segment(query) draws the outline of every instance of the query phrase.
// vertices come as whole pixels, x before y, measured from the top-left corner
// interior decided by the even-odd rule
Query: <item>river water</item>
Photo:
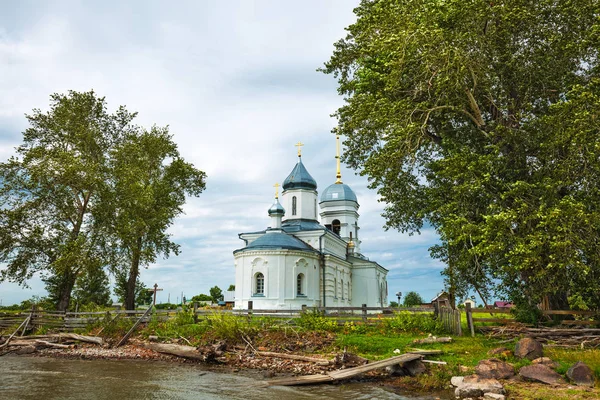
[[[8,355],[0,358],[0,399],[33,399],[37,400],[64,399],[105,399],[118,400],[141,399],[181,400],[194,399],[220,400],[229,399],[251,400],[256,399],[294,400],[301,399],[391,399],[436,400],[437,396],[406,397],[395,393],[390,389],[363,383],[330,384],[299,387],[260,387],[257,382],[263,380],[259,373],[228,373],[212,371],[201,365],[185,365],[172,363],[126,360],[79,360],[12,356]]]

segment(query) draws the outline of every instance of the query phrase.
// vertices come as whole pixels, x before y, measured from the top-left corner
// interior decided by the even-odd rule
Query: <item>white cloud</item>
[[[208,291],[211,286],[227,287],[234,279],[232,251],[243,246],[237,233],[262,230],[270,224],[266,211],[272,202],[274,182],[282,182],[296,162],[294,142],[304,142],[303,161],[323,191],[335,178],[335,139],[329,132],[336,122],[329,115],[342,104],[333,78],[314,71],[330,57],[334,42],[345,35],[344,28],[354,21],[352,10],[358,1],[312,1],[293,3],[276,1],[180,2],[173,5],[158,1],[138,2],[20,2],[13,6],[0,4],[0,104],[0,160],[6,160],[21,140],[20,133],[27,125],[24,115],[36,107],[47,111],[50,93],[92,89],[106,97],[110,110],[124,103],[132,111],[139,111],[137,123],[143,126],[168,125],[183,156],[208,174],[206,191],[197,199],[189,199],[184,215],[169,229],[175,241],[181,244],[181,256],[161,259],[141,273],[145,284],[157,283],[166,290],[158,295],[162,302],[183,292],[190,295]],[[367,180],[344,168],[344,182],[354,187],[360,202],[362,252],[390,270],[390,292],[413,289],[431,297],[441,288],[440,263],[429,258],[427,249],[438,239],[430,228],[413,237],[393,231],[383,231],[382,207],[375,192],[367,188]],[[32,295],[4,282],[0,287],[0,296],[14,303]],[[43,292],[41,284],[36,280],[33,291]],[[432,275],[417,276],[421,272]]]

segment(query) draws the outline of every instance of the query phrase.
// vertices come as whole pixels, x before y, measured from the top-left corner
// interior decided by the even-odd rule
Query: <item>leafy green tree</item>
[[[424,303],[424,302],[422,298],[418,293],[414,291],[411,291],[406,294],[404,299],[403,304],[406,307],[413,307],[418,306]]]
[[[88,265],[103,264],[102,243],[105,238],[94,229],[92,214],[99,205],[99,193],[107,176],[108,153],[130,129],[130,122],[136,116],[122,107],[112,114],[108,113],[104,98],[98,98],[93,91],[83,93],[71,91],[67,95],[51,94],[50,110],[45,113],[35,108],[32,114],[26,116],[30,126],[24,132],[22,144],[16,148],[16,155],[0,165],[0,232],[0,262],[7,264],[1,272],[0,279],[12,281],[24,285],[36,272],[42,272],[53,281],[57,290],[55,299],[57,310],[64,311],[69,306],[72,290],[78,277]]]
[[[228,287],[227,291],[235,291],[235,286],[236,285],[232,284]]]
[[[156,260],[157,255],[161,254],[167,257],[172,253],[179,254],[179,245],[171,241],[167,230],[172,224],[175,218],[182,213],[187,195],[198,196],[205,187],[205,173],[194,168],[192,164],[185,162],[181,156],[166,127],[161,128],[155,126],[149,131],[130,132],[124,141],[114,148],[111,154],[110,167],[111,179],[102,199],[105,205],[100,222],[108,236],[114,241],[114,248],[119,249],[119,254],[114,258],[120,260],[114,268],[127,270],[127,282],[125,296],[125,309],[133,309],[135,305],[136,282],[139,276],[141,266],[146,266]]]
[[[222,290],[217,286],[211,287],[209,292],[212,299],[215,303],[219,302],[219,301],[223,300],[224,296],[223,298]]]
[[[567,295],[579,294],[588,306],[600,307],[600,292],[597,287],[600,276],[600,256],[596,250],[599,227],[600,155],[598,122],[600,118],[600,3],[588,0],[495,1],[363,0],[355,10],[357,21],[349,27],[347,36],[336,43],[334,53],[322,70],[338,78],[338,90],[347,102],[337,111],[338,127],[334,130],[345,137],[345,162],[365,175],[387,205],[384,215],[388,227],[413,234],[429,224],[440,234],[441,245],[432,248],[432,255],[446,262],[445,274],[450,295],[462,297],[474,290],[485,300],[495,290],[521,304],[535,304],[546,295],[557,308],[565,305]]]
[[[193,296],[191,300],[193,302],[212,302],[213,300],[214,299],[210,296],[205,294],[198,294],[200,295]]]
[[[389,307],[396,308],[399,306],[398,302],[394,301],[390,301],[389,303]]]
[[[115,284],[113,291],[119,302],[124,303],[127,294],[128,280],[128,274],[126,270],[118,270],[115,274]],[[151,304],[153,300],[153,291],[147,290],[151,288],[147,286],[137,277],[134,292],[134,301],[136,305],[145,304]]]
[[[88,268],[85,272],[78,277],[73,292],[73,298],[81,305],[87,305],[108,306],[112,304],[110,293],[108,276],[100,264],[94,267]]]

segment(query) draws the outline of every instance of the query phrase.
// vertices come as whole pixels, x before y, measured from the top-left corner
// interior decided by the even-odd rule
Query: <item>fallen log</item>
[[[298,377],[292,377],[279,379],[263,382],[264,385],[269,386],[291,386],[322,383],[327,382],[331,382],[350,378],[357,375],[377,369],[397,364],[403,364],[410,361],[421,359],[423,356],[416,354],[404,354],[402,355],[352,368],[334,371],[328,373],[323,375],[310,375]]]
[[[101,345],[103,345],[104,341],[101,337],[91,336],[86,336],[73,333],[62,333],[58,335],[59,340],[64,339],[71,339],[83,342],[91,343]]]
[[[147,343],[146,343],[141,344],[142,348],[143,347],[160,353],[174,355],[185,358],[198,360],[202,361],[206,361],[207,356],[199,352],[198,352],[196,348],[191,346],[178,345],[174,344]]]
[[[290,354],[271,352],[261,351],[257,351],[254,353],[261,356],[278,358],[289,359],[300,361],[314,362],[318,365],[324,366],[332,364],[334,362],[329,360],[320,358]]]
[[[15,340],[10,343],[9,346],[19,347],[22,346],[32,346],[32,342],[36,348],[48,347],[66,349],[74,348],[74,345],[68,345],[55,343],[37,339],[35,340]]]
[[[413,341],[413,343],[420,344],[444,343],[448,343],[452,342],[452,337],[439,337],[432,336],[422,339],[417,339]]]

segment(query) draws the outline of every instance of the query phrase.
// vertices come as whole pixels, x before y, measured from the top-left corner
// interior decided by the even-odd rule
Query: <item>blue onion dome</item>
[[[267,233],[255,240],[244,248],[236,251],[263,249],[280,249],[303,250],[313,250],[309,245],[293,236],[284,233],[276,232],[270,232],[272,233]]]
[[[270,216],[273,215],[282,215],[282,217],[285,213],[285,210],[276,197],[276,202],[269,208],[268,213]]]
[[[320,202],[337,201],[353,201],[358,203],[356,195],[352,189],[348,185],[341,183],[334,183],[329,186],[323,191],[321,195]]]
[[[285,180],[282,186],[284,190],[293,189],[302,189],[317,190],[317,184],[313,177],[310,175],[304,166],[300,157],[298,162],[294,168]]]

